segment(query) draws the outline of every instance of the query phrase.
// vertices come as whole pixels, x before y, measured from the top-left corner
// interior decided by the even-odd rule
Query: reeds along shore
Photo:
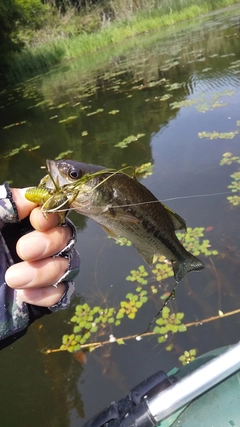
[[[55,15],[51,9],[51,16],[49,12],[45,22],[40,29],[26,32],[20,30],[19,35],[24,44],[24,48],[19,52],[13,54],[7,68],[7,73],[4,77],[9,82],[16,82],[48,70],[53,66],[71,58],[75,58],[104,48],[113,44],[117,44],[130,37],[161,28],[173,25],[186,20],[190,20],[218,9],[238,3],[234,0],[202,1],[184,0],[180,1],[172,0],[168,1],[132,0],[115,0],[104,6],[104,1],[101,6],[79,12],[71,7],[62,14],[56,11]]]

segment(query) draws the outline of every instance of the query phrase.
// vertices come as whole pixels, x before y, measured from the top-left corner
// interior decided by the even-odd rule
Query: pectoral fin
[[[127,222],[136,223],[138,223],[142,221],[140,220],[130,213],[126,213],[114,207],[108,206],[101,212],[106,216],[110,216],[108,217],[112,220]]]
[[[119,237],[115,232],[104,225],[101,225],[102,228],[106,233],[108,235],[116,240],[120,239],[119,238]]]

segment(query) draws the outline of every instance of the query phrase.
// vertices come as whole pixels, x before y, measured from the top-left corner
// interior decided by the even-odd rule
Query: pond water
[[[192,250],[200,252],[199,257],[207,266],[204,271],[187,275],[177,287],[176,298],[168,306],[172,313],[184,312],[183,324],[196,322],[239,309],[240,244],[239,219],[240,93],[240,8],[217,12],[204,18],[130,40],[120,46],[75,61],[69,60],[64,66],[0,93],[1,181],[9,180],[12,186],[28,186],[37,184],[45,172],[41,168],[47,158],[53,159],[59,156],[120,169],[123,165],[140,166],[149,162],[153,168],[141,181],[159,199],[184,218],[196,237],[201,230],[203,235]],[[90,307],[114,307],[117,313],[121,301],[128,301],[127,294],[140,295],[144,289],[149,299],[138,309],[135,319],[129,319],[126,314],[118,327],[111,323],[98,328],[88,341],[106,341],[111,334],[118,338],[134,335],[144,331],[163,304],[162,296],[173,288],[175,280],[171,276],[158,282],[152,269],[145,265],[148,283],[141,288],[139,283],[125,279],[144,262],[133,247],[121,246],[107,236],[97,224],[75,213],[70,215],[78,228],[78,249],[81,255],[81,271],[76,281],[76,295],[71,307],[67,310],[42,319],[31,327],[25,337],[1,352],[1,426],[17,426],[73,427],[80,426],[112,401],[120,399],[135,385],[160,369],[167,371],[182,363],[178,360],[185,350],[196,349],[198,355],[215,348],[239,341],[240,314],[188,327],[186,332],[169,334],[164,342],[158,343],[159,335],[153,333],[139,341],[128,339],[124,345],[108,344],[86,354],[81,362],[68,352],[43,354],[43,350],[59,348],[64,334],[71,334],[73,326],[70,321],[76,305],[86,303]]]

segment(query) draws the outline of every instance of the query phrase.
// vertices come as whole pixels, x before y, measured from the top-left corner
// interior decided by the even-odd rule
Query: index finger
[[[36,204],[27,200],[25,197],[25,193],[27,189],[28,188],[11,188],[12,197],[17,209],[19,218],[21,220],[28,216],[32,210],[36,207]]]

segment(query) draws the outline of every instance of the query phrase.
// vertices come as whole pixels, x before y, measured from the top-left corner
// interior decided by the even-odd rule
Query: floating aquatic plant
[[[233,196],[228,196],[227,198],[232,205],[235,206],[240,205],[240,196],[236,196],[237,195]]]
[[[193,105],[197,103],[199,101],[196,99],[185,99],[185,100],[171,103],[170,106],[171,109],[177,109],[183,107],[188,107]]]
[[[72,334],[68,335],[63,335],[62,340],[62,344],[60,348],[63,351],[67,351],[71,353],[79,351],[82,343],[80,343],[81,339],[81,336],[79,335]]]
[[[230,63],[232,64],[227,68],[235,70],[237,68],[238,69],[240,65],[240,60],[237,60]]]
[[[59,160],[63,159],[68,158],[68,156],[72,154],[73,152],[72,150],[68,150],[64,152],[61,152],[56,158],[55,156],[55,160]]]
[[[176,234],[178,238],[182,243],[186,250],[190,252],[195,256],[202,254],[206,256],[214,256],[218,255],[218,251],[214,249],[210,250],[211,246],[209,239],[203,239],[204,235],[205,229],[204,227],[198,227],[192,228],[188,227],[185,236],[181,232],[177,232]],[[154,268],[152,272],[155,276],[156,280],[159,281],[173,276],[173,273],[171,265],[165,258],[164,256],[154,258]],[[137,280],[133,278],[138,276],[143,270],[144,266],[141,267],[137,275],[138,270],[131,270],[135,273],[131,273],[127,280],[132,281]],[[130,246],[131,242],[124,238],[119,237],[119,239],[115,242],[121,246]]]
[[[214,256],[218,254],[218,250],[210,250],[211,245],[209,240],[207,239],[202,239],[203,236],[204,238],[204,233],[205,229],[202,227],[198,227],[194,228],[187,228],[187,232],[184,237],[184,239],[182,243],[186,250],[190,252],[195,256],[199,256],[200,254],[204,254],[205,256],[209,256],[213,255]],[[176,233],[178,238],[181,239],[182,235],[181,233]]]
[[[134,172],[136,177],[142,178],[146,178],[148,176],[152,175],[153,171],[153,166],[151,162],[147,162],[149,163],[142,164],[141,166],[136,167]]]
[[[99,108],[99,109],[93,112],[88,113],[87,116],[90,116],[95,115],[104,111],[104,109],[103,108]]]
[[[47,100],[42,100],[31,106],[27,107],[27,109],[31,109],[36,108],[43,105],[49,106],[48,107],[52,105],[52,101],[45,99]]]
[[[75,122],[78,118],[78,116],[69,116],[68,118],[60,120],[59,121],[58,123],[62,124],[62,123],[70,125]]]
[[[13,123],[2,128],[5,130],[10,129],[10,128],[25,124],[27,123],[26,121],[23,121],[19,122]]]
[[[168,90],[176,90],[180,88],[185,84],[183,83],[179,83],[175,82],[175,83],[167,85],[166,84],[166,88],[168,88]]]
[[[62,103],[56,106],[51,102],[50,104],[49,102],[49,110],[55,109],[58,108],[56,109],[61,109],[70,104],[69,103],[69,102]]]
[[[210,140],[217,139],[233,139],[239,132],[240,131],[224,132],[222,133],[215,131],[211,132],[199,132],[198,134],[199,138],[209,138]]]
[[[239,192],[240,190],[240,172],[236,172],[231,175],[230,175],[233,179],[232,183],[227,187],[230,188],[232,192]]]
[[[184,316],[184,313],[180,312],[175,314],[176,313],[171,313],[170,308],[165,306],[162,311],[162,316],[158,319],[156,321],[156,325],[153,330],[153,332],[157,335],[159,335],[158,340],[159,343],[166,341],[169,332],[170,333],[184,332],[188,329],[186,327],[182,322],[182,320]]]
[[[186,99],[179,102],[174,102],[170,104],[171,109],[174,109],[184,107],[189,107],[195,105],[196,105],[196,108],[199,112],[204,113],[207,111],[212,110],[217,108],[221,108],[227,106],[227,103],[220,100],[221,97],[234,95],[234,92],[231,90],[224,90],[224,91],[217,93],[214,94],[210,97],[204,94],[199,96],[198,98],[190,99]]]
[[[91,338],[92,334],[96,334],[100,327],[102,332],[108,325],[115,324],[115,326],[120,325],[121,321],[125,316],[130,319],[134,319],[138,310],[142,307],[142,305],[148,301],[147,291],[143,290],[137,294],[129,293],[126,296],[126,300],[120,302],[120,306],[118,310],[112,307],[108,308],[103,308],[96,306],[92,308],[86,303],[76,306],[75,315],[71,318],[71,322],[76,325],[73,328],[73,333],[69,335],[64,335],[62,338],[62,344],[60,348],[62,350],[66,350],[70,352],[76,352]]]
[[[239,165],[240,163],[240,157],[236,156],[234,156],[231,152],[227,152],[223,154],[223,157],[220,162],[220,165],[230,165],[234,162],[238,163]]]
[[[142,307],[142,305],[148,301],[147,292],[146,290],[143,290],[137,294],[128,293],[126,296],[127,301],[121,301],[120,305],[120,309],[116,315],[116,319],[118,320],[122,319],[125,315],[130,319],[134,319],[138,310]]]
[[[64,349],[71,352],[78,351],[79,345],[83,345],[90,339],[91,335],[96,333],[100,325],[103,330],[105,324],[110,324],[115,322],[115,315],[114,317],[115,309],[113,308],[103,308],[96,306],[92,308],[86,303],[81,305],[77,305],[75,311],[75,315],[71,318],[71,322],[75,324],[73,328],[73,334],[63,336],[61,349],[64,350]],[[72,342],[74,339],[74,343]]]
[[[99,341],[91,342],[81,345],[79,350],[85,349],[89,351],[93,351],[99,347],[102,347],[111,343],[126,344],[124,343],[128,340],[136,339],[138,341],[143,338],[156,335],[154,331],[147,331],[140,334],[129,335],[124,337],[116,337],[111,333],[109,334],[107,339]],[[67,350],[70,352],[80,351],[75,349],[74,346],[78,346],[75,348],[79,348],[78,343],[82,337],[77,338],[75,334],[70,335],[64,335],[62,339],[62,344],[60,348],[46,350],[44,354],[48,354]],[[187,328],[193,327],[228,317],[240,313],[240,308],[229,312],[223,313],[213,316],[199,320],[194,321],[186,324],[181,324]],[[171,344],[164,348],[170,351],[174,346]],[[73,342],[75,344],[70,346]]]
[[[151,81],[147,83],[138,85],[132,86],[132,90],[140,90],[148,88],[152,88],[166,84],[167,80],[165,78],[155,81]]]
[[[154,267],[148,272],[142,264],[135,270],[131,270],[126,280],[135,284],[135,290],[127,293],[124,299],[120,302],[118,307],[105,307],[95,306],[91,307],[88,303],[81,304],[76,306],[75,313],[71,320],[73,327],[72,333],[68,335],[64,335],[62,339],[62,344],[59,350],[64,351],[75,352],[83,348],[91,350],[101,345],[101,343],[92,341],[100,336],[98,334],[112,336],[104,343],[115,342],[122,345],[126,339],[122,338],[116,339],[112,333],[114,327],[118,327],[121,323],[123,319],[128,319],[133,320],[139,311],[152,295],[159,295],[159,300],[164,301],[169,298],[169,293],[161,283],[167,279],[173,276],[172,265],[162,256],[158,256],[155,261]],[[170,334],[187,331],[187,326],[182,322],[184,315],[182,312],[176,313],[171,312],[169,306],[164,306],[161,311],[158,318],[154,320],[154,326],[151,335],[156,335],[159,343],[165,342]],[[197,228],[188,228],[184,241],[186,249],[197,255],[203,252],[206,256],[213,255],[217,255],[217,250],[209,250],[210,244],[209,240],[204,239],[204,234],[205,230],[202,226]],[[179,232],[179,237],[183,237]]]
[[[168,278],[168,277],[172,277],[174,275],[171,263],[161,262],[163,263],[158,263],[156,264],[154,269],[152,269],[152,273],[154,274],[157,281],[161,281]]]
[[[73,104],[72,107],[75,107],[81,105],[81,103],[79,102],[77,102]]]
[[[210,105],[206,102],[202,102],[196,105],[196,110],[202,113],[204,113],[210,109],[212,109],[208,106]]]
[[[118,113],[119,113],[120,110],[111,110],[113,111],[109,111],[108,114],[114,115]]]
[[[3,157],[6,158],[11,157],[16,155],[20,153],[19,152],[24,150],[29,151],[33,151],[39,149],[40,147],[39,145],[33,146],[35,147],[30,147],[29,144],[22,144],[21,146],[12,150],[7,154]]]
[[[68,101],[64,103],[62,103],[60,104],[55,107],[56,108],[61,109],[68,105],[69,105],[69,101]]]
[[[172,97],[174,95],[170,94],[166,94],[162,96],[158,99],[162,102],[165,101]]]
[[[125,238],[119,237],[116,241],[115,239],[115,243],[120,245],[121,246],[128,246],[128,247],[132,245],[132,242],[129,240]],[[110,238],[111,238],[111,236],[107,236]]]
[[[146,135],[144,134],[138,134],[135,136],[136,135],[131,135],[127,137],[122,141],[114,145],[116,146],[114,147],[125,148],[131,143],[134,141],[136,141],[140,138]]]
[[[235,163],[240,164],[240,157],[238,156],[234,156],[231,152],[227,152],[225,153],[224,153],[222,158],[220,162],[220,165],[230,165],[235,162]],[[232,179],[231,183],[228,187],[233,193],[235,192],[239,192],[240,188],[240,172],[236,170],[236,172],[230,175]],[[234,206],[240,205],[240,196],[236,195],[232,196],[228,196],[227,199],[230,203]]]
[[[191,349],[188,351],[184,351],[183,356],[182,354],[179,358],[179,361],[184,365],[188,364],[196,358],[197,350],[195,349]]]
[[[136,281],[141,284],[147,284],[147,280],[144,278],[148,276],[148,274],[146,271],[144,266],[142,265],[140,266],[139,266],[138,270],[131,270],[130,275],[126,277],[126,280],[129,281],[133,282]]]
[[[222,102],[217,101],[212,104],[213,109],[216,108],[221,108],[226,106],[229,104]]]

